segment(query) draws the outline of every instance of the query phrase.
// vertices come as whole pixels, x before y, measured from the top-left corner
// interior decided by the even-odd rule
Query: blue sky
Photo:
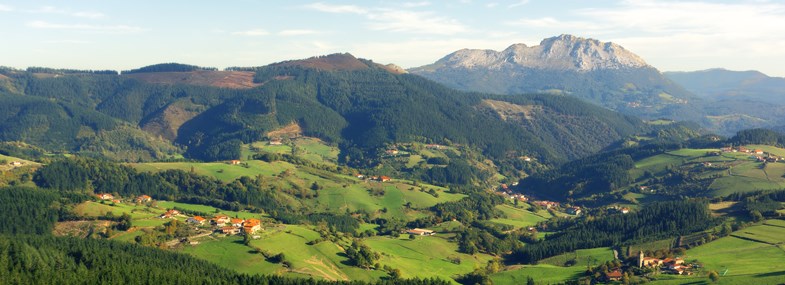
[[[658,1],[636,0],[604,1],[552,1],[538,0],[484,1],[466,0],[444,1],[210,1],[178,0],[156,1],[141,0],[129,1],[82,0],[66,1],[16,1],[0,0],[0,65],[21,68],[32,66],[89,69],[129,69],[162,62],[177,62],[222,68],[230,66],[258,66],[280,61],[339,52],[346,52],[381,63],[394,63],[407,68],[428,64],[458,49],[468,48],[501,50],[514,43],[536,45],[544,38],[565,34],[615,42],[641,56],[650,64],[664,71],[693,70],[721,67],[736,70],[759,70],[774,76],[785,76],[785,1]]]

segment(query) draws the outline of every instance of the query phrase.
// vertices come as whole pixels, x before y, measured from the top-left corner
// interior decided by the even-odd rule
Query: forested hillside
[[[513,157],[532,156],[546,163],[555,163],[584,156],[601,149],[621,138],[650,129],[640,121],[568,97],[537,95],[523,95],[516,98],[455,91],[417,76],[392,72],[386,67],[345,54],[243,69],[255,72],[253,87],[235,89],[181,84],[151,84],[128,76],[99,73],[37,69],[26,71],[3,69],[0,73],[9,78],[2,88],[3,96],[2,139],[8,141],[21,141],[44,147],[50,151],[87,152],[129,161],[159,159],[176,154],[180,147],[187,157],[208,161],[240,158],[240,145],[265,138],[269,132],[295,122],[302,129],[304,135],[317,137],[341,147],[342,161],[357,166],[373,166],[375,151],[390,143],[415,141],[429,143],[470,145],[497,161]],[[161,64],[130,71],[131,76],[145,73],[150,76],[195,72],[217,72],[206,68],[177,64]],[[43,113],[60,115],[42,117]]]

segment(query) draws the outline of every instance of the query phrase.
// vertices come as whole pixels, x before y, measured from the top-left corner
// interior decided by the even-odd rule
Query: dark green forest
[[[26,71],[4,69],[0,73],[9,78],[0,87],[2,110],[0,137],[6,141],[23,141],[56,152],[77,152],[129,161],[161,159],[181,151],[189,158],[209,161],[239,158],[239,144],[262,140],[268,132],[293,122],[299,124],[305,135],[320,138],[341,147],[341,161],[358,168],[375,165],[374,152],[389,142],[410,142],[466,144],[482,150],[483,154],[497,161],[528,154],[547,163],[559,163],[595,152],[621,138],[650,129],[639,120],[603,109],[570,97],[543,95],[504,96],[459,92],[414,75],[394,74],[371,62],[350,57],[352,64],[368,66],[364,69],[327,71],[304,64],[273,65],[255,68],[255,81],[264,85],[250,89],[232,89],[202,86],[151,84],[127,77],[100,72],[86,73],[61,72],[62,76],[49,77]],[[483,104],[483,100],[505,101],[520,106],[540,106],[534,120],[506,120]],[[212,69],[180,64],[159,64],[131,71],[131,73],[182,72]],[[173,112],[185,112],[193,115],[176,119],[183,122],[166,121]],[[169,133],[150,126],[175,124],[177,133]]]
[[[557,230],[558,234],[550,235],[543,241],[523,247],[511,255],[511,259],[519,262],[530,263],[552,256],[581,249],[626,245],[685,235],[704,230],[718,224],[718,220],[712,218],[706,202],[696,201],[675,201],[651,203],[638,212],[625,215],[619,214],[601,219],[591,220],[576,220],[561,224],[544,225],[550,230]]]

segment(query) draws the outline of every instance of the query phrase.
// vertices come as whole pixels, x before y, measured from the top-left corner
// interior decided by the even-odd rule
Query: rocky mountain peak
[[[524,44],[514,44],[502,51],[469,49],[463,49],[455,52],[438,61],[436,65],[465,68],[482,68],[497,69],[513,67],[521,67],[558,70],[573,70],[582,72],[596,70],[608,69],[639,68],[648,66],[643,59],[617,44],[579,37],[571,35],[561,35],[542,40],[539,45],[529,47]]]

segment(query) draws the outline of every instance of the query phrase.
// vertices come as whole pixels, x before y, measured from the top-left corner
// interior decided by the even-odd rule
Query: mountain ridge
[[[240,144],[261,140],[270,132],[293,123],[301,125],[303,135],[317,137],[342,147],[348,161],[364,161],[362,153],[370,154],[390,143],[411,141],[468,144],[485,150],[487,155],[497,158],[531,156],[545,162],[555,162],[587,155],[639,130],[649,128],[642,121],[581,102],[573,98],[536,95],[513,97],[457,91],[415,75],[401,74],[392,66],[379,64],[347,54],[334,54],[301,60],[287,61],[260,67],[235,68],[231,71],[252,72],[255,87],[238,89],[197,85],[188,80],[174,81],[158,80],[155,75],[170,78],[172,74],[188,77],[190,72],[211,73],[220,71],[179,64],[162,64],[139,69],[150,73],[133,73],[152,77],[147,81],[120,74],[63,73],[59,76],[36,76],[26,71],[3,71],[15,88],[3,89],[9,96],[0,98],[6,100],[15,97],[68,102],[80,106],[85,114],[110,117],[182,147],[187,157],[211,161],[238,158]],[[72,119],[69,133],[41,136],[27,143],[42,143],[79,140],[85,134],[92,122]],[[513,111],[509,116],[498,109],[488,108],[483,99],[507,102],[498,105]],[[9,112],[8,124],[30,121],[24,114]],[[5,132],[7,140],[25,140],[25,132]],[[72,143],[52,150],[61,151],[75,150]],[[518,109],[532,109],[522,116]]]
[[[648,64],[641,58],[618,44],[568,35],[561,35],[542,40],[539,45],[530,47],[523,44],[514,44],[501,51],[463,49],[452,53],[429,65],[408,69],[410,73],[419,75],[459,90],[513,95],[527,93],[544,93],[570,95],[613,110],[650,119],[665,117],[678,120],[702,120],[694,113],[699,106],[690,103],[697,97],[662,75],[659,70]]]
[[[511,45],[502,51],[497,51],[485,49],[462,49],[448,55],[437,61],[434,65],[447,66],[458,68],[481,68],[498,69],[507,68],[511,65],[533,68],[565,70],[573,70],[583,72],[601,69],[637,68],[650,66],[642,58],[628,51],[621,46],[610,42],[604,43],[597,40],[578,37],[564,34],[542,40],[539,45],[529,47],[525,44],[520,43]],[[427,66],[411,69],[417,72],[420,68],[428,70],[432,68]]]

